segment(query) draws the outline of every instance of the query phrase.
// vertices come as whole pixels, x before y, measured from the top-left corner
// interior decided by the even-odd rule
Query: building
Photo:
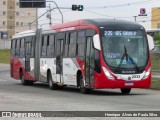
[[[32,24],[32,27],[30,25],[30,23],[34,21],[36,18],[36,9],[34,8],[19,8],[19,0],[0,0],[0,31],[1,35],[0,40],[0,45],[2,45],[4,40],[2,39],[7,39],[7,40],[11,38],[13,34],[23,31],[28,30],[30,27],[33,29],[36,27],[35,23]]]
[[[160,7],[154,7],[156,8],[152,8],[152,17],[151,28],[154,29],[160,28]]]

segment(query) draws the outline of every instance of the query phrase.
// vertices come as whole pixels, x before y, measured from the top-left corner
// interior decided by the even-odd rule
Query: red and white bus
[[[146,32],[144,28],[140,25],[136,23],[132,22],[119,20],[101,19],[85,19],[56,25],[52,25],[49,29],[45,29],[31,30],[19,33],[14,35],[12,39],[11,52],[10,62],[11,68],[11,77],[16,79],[20,79],[23,85],[32,84],[35,82],[41,82],[48,83],[50,89],[56,89],[61,88],[64,86],[73,86],[80,87],[81,93],[89,93],[93,89],[115,88],[119,88],[123,94],[129,94],[132,88],[149,88],[151,83],[151,61],[150,54],[149,50],[153,49],[154,47],[153,41],[148,41]]]

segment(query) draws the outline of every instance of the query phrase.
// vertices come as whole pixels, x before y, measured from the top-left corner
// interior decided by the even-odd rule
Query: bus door
[[[31,51],[31,40],[26,40],[25,43],[25,70],[26,72],[30,72],[30,65]],[[27,79],[27,76],[24,78]],[[29,79],[29,78],[28,77],[28,79]]]
[[[58,35],[57,33],[56,40],[56,81],[60,83],[63,83],[63,40],[65,39],[62,39],[64,33],[59,33]]]
[[[92,37],[87,37],[86,48],[85,60],[85,64],[86,68],[85,66],[86,70],[85,69],[86,73],[86,84],[93,84],[94,80],[94,73],[93,75],[94,71],[94,51],[92,47]]]
[[[87,78],[85,78],[87,86],[89,83],[92,87],[94,83],[94,61],[95,53],[93,48],[93,44],[92,40],[93,42],[93,37],[92,37],[95,33],[96,32],[92,30],[88,30],[86,33],[86,36],[88,32],[88,35],[86,41],[86,45],[85,60],[85,69],[86,67],[85,72],[85,76]]]

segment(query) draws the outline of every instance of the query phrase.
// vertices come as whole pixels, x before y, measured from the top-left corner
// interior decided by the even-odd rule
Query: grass
[[[160,90],[160,78],[152,78],[152,83],[151,87],[154,88],[159,88]]]
[[[160,54],[151,54],[152,68],[152,70],[156,70],[160,71]]]
[[[9,64],[10,60],[10,50],[8,49],[0,49],[0,63],[2,63]]]

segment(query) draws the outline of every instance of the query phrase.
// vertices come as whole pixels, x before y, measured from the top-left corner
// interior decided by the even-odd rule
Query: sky
[[[61,9],[63,15],[64,21],[65,22],[73,21],[76,20],[80,19],[84,19],[101,18],[122,19],[130,21],[135,21],[135,19],[133,16],[137,16],[136,21],[137,22],[142,25],[147,29],[151,29],[151,9],[154,7],[160,7],[160,0],[54,0],[60,8],[67,8],[65,9]],[[53,9],[51,13],[52,20],[52,24],[62,23],[62,19],[61,15],[57,9]],[[38,10],[38,14],[39,16],[46,12],[48,9],[49,11],[49,3],[51,8],[55,8],[56,7],[54,3],[52,2],[47,2],[46,7],[47,8],[39,8]],[[49,20],[45,15],[39,19],[39,25],[40,27],[49,26]],[[82,5],[84,6],[84,10],[82,11],[73,11],[72,12],[71,7],[74,4],[78,5]],[[141,7],[142,8],[145,8],[147,16],[139,16]],[[49,1],[54,1],[52,0],[46,0]]]

